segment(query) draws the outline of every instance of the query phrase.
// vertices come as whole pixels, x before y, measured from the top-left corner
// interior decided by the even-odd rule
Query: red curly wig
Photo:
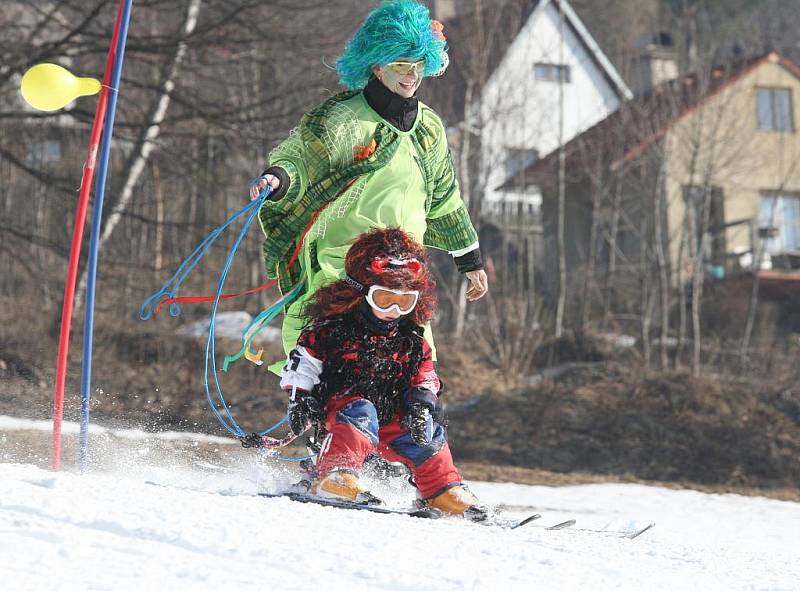
[[[416,324],[421,325],[431,321],[437,302],[435,289],[436,283],[431,272],[424,247],[399,228],[374,228],[360,235],[349,249],[345,261],[345,273],[366,287],[373,285],[402,290],[418,290],[420,294],[417,304],[408,317]],[[365,294],[344,280],[340,280],[319,289],[304,311],[309,318],[316,321],[351,312],[363,301]],[[406,267],[389,267],[379,272],[371,263],[377,259],[417,260],[423,265],[416,274]]]

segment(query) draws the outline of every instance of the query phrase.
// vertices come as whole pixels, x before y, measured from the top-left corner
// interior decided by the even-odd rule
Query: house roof
[[[447,118],[464,119],[464,97],[468,81],[476,82],[479,90],[491,77],[506,55],[510,46],[522,31],[535,11],[543,8],[548,4],[560,5],[564,14],[565,22],[582,43],[602,74],[621,99],[628,99],[633,96],[630,90],[584,25],[567,0],[496,0],[482,4],[484,9],[466,11],[444,22],[451,62],[446,74],[449,84],[431,88],[437,105],[444,113]]]
[[[800,66],[776,52],[771,52],[760,56],[715,67],[707,75],[701,76],[695,73],[662,83],[647,93],[625,103],[615,112],[566,143],[564,149],[568,166],[586,162],[590,155],[602,154],[611,161],[610,168],[615,170],[625,162],[634,160],[665,135],[669,129],[715,95],[766,63],[778,63],[800,79]],[[555,150],[507,180],[499,189],[522,189],[533,184],[539,184],[558,160],[559,150]]]
[[[632,98],[633,94],[615,68],[608,59],[584,25],[567,0],[550,0],[553,2],[561,5],[565,16],[566,20],[587,48],[591,57],[599,65],[601,70],[621,98],[628,99]]]

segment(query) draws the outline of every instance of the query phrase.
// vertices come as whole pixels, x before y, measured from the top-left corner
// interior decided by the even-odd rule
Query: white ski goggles
[[[397,290],[377,285],[371,285],[366,295],[366,300],[372,308],[378,311],[386,313],[395,310],[402,315],[408,315],[415,307],[419,298],[419,290]]]

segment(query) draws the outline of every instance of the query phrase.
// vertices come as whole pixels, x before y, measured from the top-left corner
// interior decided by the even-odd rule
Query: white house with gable
[[[542,197],[535,187],[523,193],[497,189],[512,175],[605,118],[620,107],[621,102],[632,97],[631,92],[566,0],[540,0],[531,4],[531,12],[491,73],[483,89],[478,113],[466,114],[466,120],[480,131],[481,156],[487,181],[483,203],[484,213],[491,215],[537,215]]]

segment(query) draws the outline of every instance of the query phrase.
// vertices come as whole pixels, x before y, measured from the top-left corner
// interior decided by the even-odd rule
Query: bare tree
[[[175,81],[180,72],[180,68],[186,54],[187,48],[186,38],[192,35],[197,25],[202,0],[190,0],[181,29],[181,34],[173,55],[165,71],[161,86],[161,93],[153,107],[147,123],[142,129],[142,134],[138,140],[124,172],[125,179],[120,195],[106,221],[99,240],[98,249],[102,249],[119,223],[134,194],[134,189],[148,161],[150,154],[154,148],[171,101],[170,92],[175,86]],[[85,269],[77,288],[75,307],[80,309],[82,302],[82,295],[85,291],[87,278]]]
[[[563,330],[564,312],[567,295],[566,270],[565,218],[566,158],[564,143],[564,79],[559,75],[559,103],[558,116],[559,120],[558,155],[558,187],[557,218],[557,249],[559,277],[555,324],[555,338],[561,337]],[[563,7],[559,2],[559,30],[560,34],[559,53],[559,63],[563,63],[564,39],[565,32]]]

